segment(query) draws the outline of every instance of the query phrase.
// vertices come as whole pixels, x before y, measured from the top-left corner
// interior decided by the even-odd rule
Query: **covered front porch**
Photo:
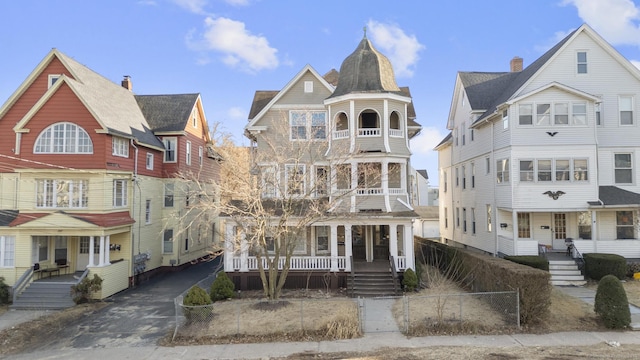
[[[329,222],[307,227],[306,235],[299,239],[289,265],[291,271],[346,272],[352,272],[352,262],[372,262],[378,260],[388,261],[392,257],[397,271],[403,271],[408,268],[414,268],[413,251],[413,238],[411,220],[395,221],[380,225],[385,220],[381,220],[376,224],[370,223]],[[246,238],[233,223],[226,223],[225,272],[252,272],[258,270],[258,257],[251,251],[251,247]],[[279,269],[283,269],[287,258],[281,257],[278,264]],[[262,266],[266,269],[268,265],[267,259],[262,258]]]

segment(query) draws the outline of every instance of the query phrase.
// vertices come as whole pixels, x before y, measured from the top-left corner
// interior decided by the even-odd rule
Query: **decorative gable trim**
[[[557,82],[552,82],[535,90],[534,90],[511,99],[504,104],[511,105],[522,100],[534,95],[545,91],[552,88],[558,89],[590,101],[599,102],[602,100],[594,95],[585,92],[562,84]]]

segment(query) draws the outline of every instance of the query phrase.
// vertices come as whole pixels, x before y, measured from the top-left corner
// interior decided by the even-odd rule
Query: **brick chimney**
[[[523,70],[523,59],[519,57],[515,56],[510,62],[510,71],[513,72],[519,72]]]
[[[132,90],[132,85],[131,78],[129,75],[125,75],[124,78],[121,83],[122,87],[130,91]]]

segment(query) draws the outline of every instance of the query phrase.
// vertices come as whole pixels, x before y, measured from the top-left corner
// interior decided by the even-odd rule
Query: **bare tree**
[[[191,208],[191,212],[212,214],[235,224],[237,230],[233,240],[234,251],[247,251],[255,257],[265,296],[269,299],[278,299],[289,273],[292,258],[296,249],[306,238],[309,227],[318,221],[332,218],[350,216],[350,196],[356,187],[380,182],[381,173],[379,163],[352,165],[351,160],[358,151],[351,148],[349,139],[330,142],[325,128],[293,128],[289,123],[288,116],[284,114],[279,119],[273,120],[267,131],[249,135],[253,145],[249,148],[236,146],[227,134],[214,131],[214,151],[221,157],[220,180],[198,181],[198,187],[191,187],[191,192],[197,191],[200,201]],[[217,244],[217,251],[224,248],[225,244]],[[186,175],[184,180],[193,183]]]

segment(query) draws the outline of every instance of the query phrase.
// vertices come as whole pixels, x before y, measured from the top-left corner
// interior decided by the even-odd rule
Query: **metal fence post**
[[[300,314],[301,330],[304,334],[304,319],[303,315],[304,313],[303,306],[304,302],[302,298],[300,301]]]
[[[240,307],[239,303],[236,303],[236,308],[237,326],[236,335],[239,335],[240,333]]]
[[[517,309],[516,313],[517,317],[517,328],[520,329],[520,313],[519,296],[519,288],[517,288],[516,291],[516,305]]]

